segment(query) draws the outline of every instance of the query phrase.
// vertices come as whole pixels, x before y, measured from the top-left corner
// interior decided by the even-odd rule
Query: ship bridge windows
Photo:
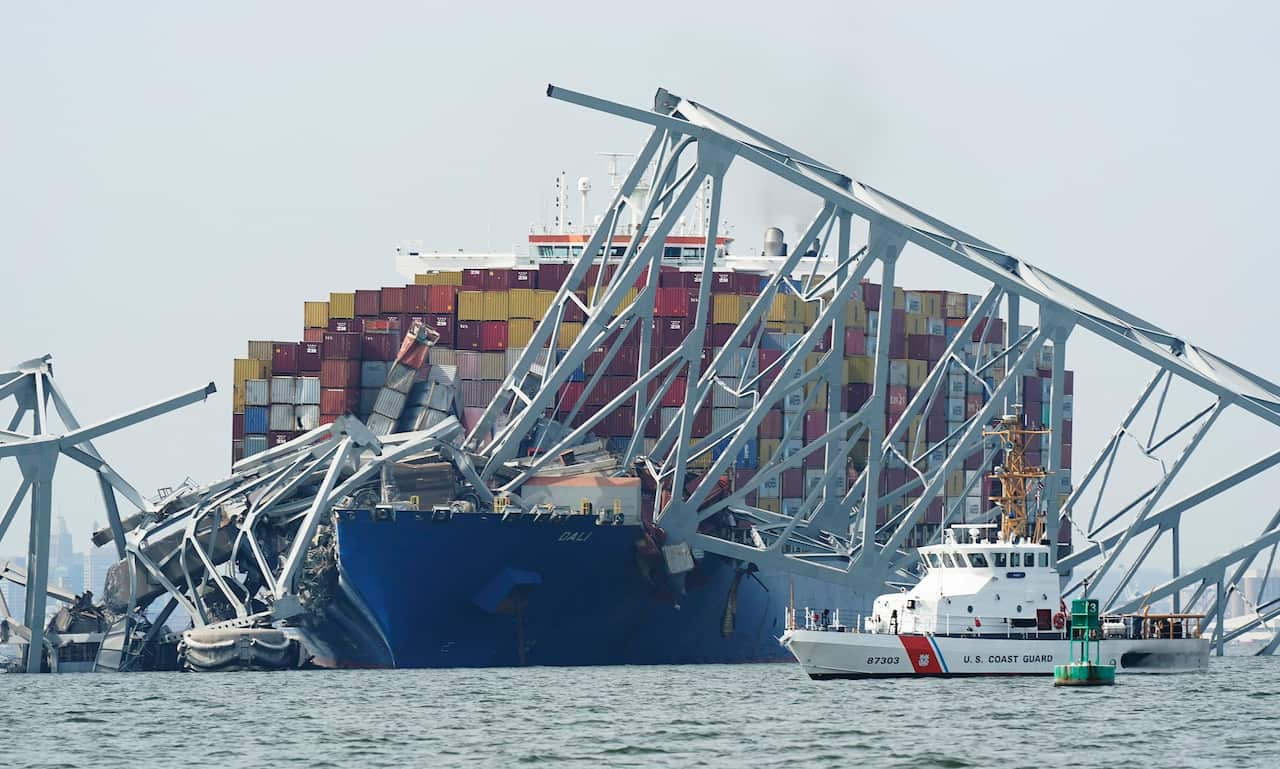
[[[984,554],[980,552],[974,552],[969,555],[970,562],[974,568],[985,568],[989,566],[988,560]]]
[[[1007,553],[1000,551],[992,553],[994,566],[997,568],[1005,568],[1007,565]]]
[[[942,553],[941,557],[944,566],[948,568],[954,568],[955,564],[952,558],[950,553]]]
[[[1047,551],[1039,554],[1039,563],[1040,567],[1045,568],[1049,567],[1049,554]]]
[[[967,568],[969,565],[965,555],[960,552],[954,554],[956,564],[958,568]]]
[[[1009,566],[1012,568],[1016,568],[1021,567],[1021,554],[1017,552],[1009,553]]]
[[[942,564],[939,555],[936,553],[928,553],[928,561],[929,565],[933,568],[941,568]]]

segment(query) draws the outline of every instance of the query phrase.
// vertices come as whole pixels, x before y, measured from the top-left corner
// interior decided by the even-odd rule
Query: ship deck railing
[[[1066,629],[1013,626],[1011,618],[968,614],[960,615],[946,615],[931,622],[918,620],[904,621],[896,626],[890,622],[886,631],[867,631],[864,614],[846,609],[814,609],[806,606],[802,613],[789,606],[786,610],[786,629],[791,630],[800,629],[823,632],[882,634],[914,634],[943,637],[972,638],[1001,638],[1025,640],[1061,640],[1066,638]],[[846,624],[849,618],[853,618],[853,624]]]

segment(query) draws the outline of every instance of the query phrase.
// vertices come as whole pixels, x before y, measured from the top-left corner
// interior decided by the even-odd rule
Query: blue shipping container
[[[253,434],[264,435],[268,432],[269,416],[269,407],[263,406],[248,406],[245,410],[244,429],[246,434]],[[246,454],[249,451],[246,445]]]

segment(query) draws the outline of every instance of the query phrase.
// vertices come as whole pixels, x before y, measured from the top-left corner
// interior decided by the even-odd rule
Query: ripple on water
[[[1280,659],[1228,658],[1212,661],[1209,675],[1122,677],[1115,688],[1094,692],[1057,689],[1044,679],[811,682],[790,665],[627,667],[564,669],[306,672],[226,675],[0,676],[0,702],[15,703],[0,722],[5,767],[132,766],[131,756],[161,756],[225,767],[257,767],[272,763],[309,766],[532,766],[820,767],[848,765],[957,768],[1018,765],[1151,766],[1153,754],[1185,767],[1274,767],[1274,753],[1258,749],[1280,718]],[[1010,754],[1009,726],[1030,723],[1052,739],[1024,757]]]

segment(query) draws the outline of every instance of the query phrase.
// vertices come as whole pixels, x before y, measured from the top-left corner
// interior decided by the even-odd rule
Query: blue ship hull
[[[861,609],[874,597],[811,579],[763,572],[747,574],[742,563],[709,554],[699,558],[695,569],[677,580],[666,575],[659,558],[644,555],[636,542],[644,537],[639,526],[598,525],[592,516],[573,516],[535,521],[529,515],[508,520],[491,513],[460,514],[440,521],[403,516],[398,520],[376,520],[369,512],[356,511],[340,514],[337,529],[342,579],[381,636],[385,649],[331,661],[341,665],[391,664],[397,667],[441,667],[713,663],[787,661],[792,657],[777,641],[784,629],[784,610],[794,589],[796,605]]]

